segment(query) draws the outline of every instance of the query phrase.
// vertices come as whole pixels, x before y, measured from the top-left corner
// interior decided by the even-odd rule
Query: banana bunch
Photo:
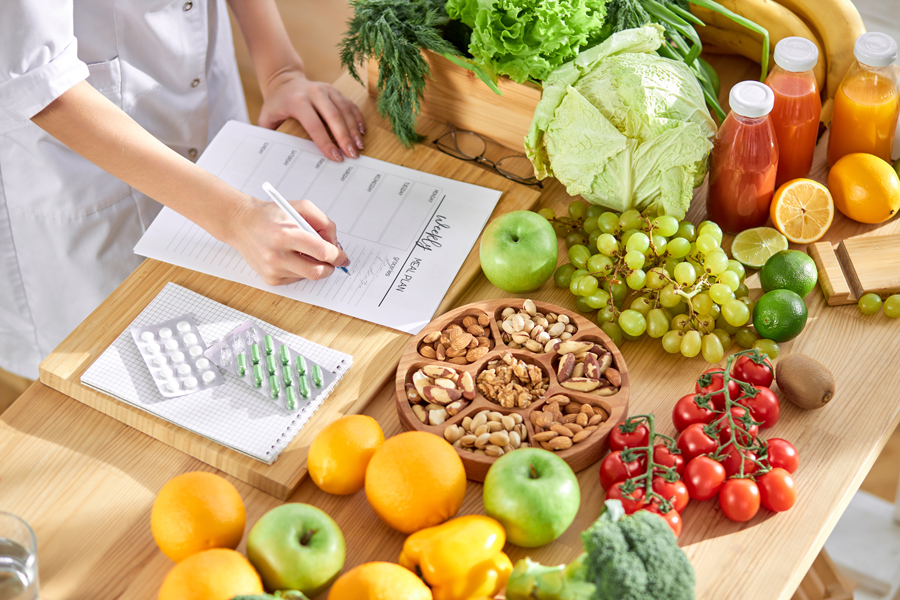
[[[770,54],[780,39],[791,36],[803,37],[817,43],[820,59],[814,70],[819,89],[824,93],[821,121],[827,125],[830,121],[833,108],[833,99],[844,76],[854,61],[853,49],[856,38],[866,31],[857,9],[850,0],[728,0],[718,0],[719,4],[735,13],[753,21],[767,30],[770,38]],[[696,29],[705,51],[720,54],[737,54],[760,63],[762,52],[762,36],[713,11],[691,4],[690,11],[707,25]],[[769,65],[775,65],[770,56]]]

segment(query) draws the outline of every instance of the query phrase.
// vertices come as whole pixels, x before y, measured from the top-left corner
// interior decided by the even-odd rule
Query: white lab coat
[[[248,120],[235,60],[230,25],[224,0],[1,0],[0,5],[0,368],[31,378],[37,377],[37,364],[139,265],[141,258],[132,253],[135,244],[161,208],[159,204],[74,153],[32,123],[29,119],[74,85],[85,79],[166,145],[193,160],[228,119]]]

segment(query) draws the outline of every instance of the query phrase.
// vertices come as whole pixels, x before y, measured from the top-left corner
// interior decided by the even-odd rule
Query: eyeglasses
[[[507,156],[495,162],[483,156],[487,149],[487,140],[479,134],[468,130],[457,130],[453,125],[449,125],[450,130],[433,142],[441,152],[462,160],[471,161],[488,166],[502,176],[518,183],[543,188],[541,182],[535,177],[532,162],[523,154],[519,154]]]

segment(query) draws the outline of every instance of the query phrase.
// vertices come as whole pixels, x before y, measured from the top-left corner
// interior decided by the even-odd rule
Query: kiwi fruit
[[[784,397],[800,408],[807,409],[816,409],[824,407],[833,397],[835,390],[835,380],[829,369],[817,361],[805,355],[794,353],[778,361],[775,371],[775,379]]]

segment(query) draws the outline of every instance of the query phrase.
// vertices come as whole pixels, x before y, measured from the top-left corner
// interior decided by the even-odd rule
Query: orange
[[[378,423],[374,418],[363,415],[353,415],[343,417],[331,423],[318,434],[310,446],[307,462],[310,477],[319,488],[328,493],[343,495],[355,493],[364,487],[366,469],[373,454],[384,442],[384,435]]]
[[[833,197],[835,206],[846,216],[859,222],[872,224],[884,222],[894,216],[900,208],[900,179],[892,167],[885,161],[871,154],[855,153],[846,155],[836,162],[829,173],[828,180],[828,187]]]
[[[365,484],[366,496],[375,513],[391,527],[407,534],[439,524],[455,515],[460,509],[466,489],[466,477],[462,461],[454,448],[441,437],[427,432],[411,431],[390,438],[376,451],[369,463],[366,473]]]
[[[340,577],[333,585],[326,600],[432,600],[433,596],[431,591],[422,580],[410,571],[396,564],[384,562],[371,562],[357,566]]]
[[[230,549],[217,548],[194,554],[173,567],[166,577],[159,591],[159,600],[230,600],[236,596],[262,594],[264,590],[260,577],[249,562],[239,553]]]
[[[188,472],[173,478],[164,485],[157,496],[151,512],[151,528],[154,539],[162,552],[175,562],[179,562],[194,554],[213,548],[236,548],[242,539],[245,523],[245,508],[239,493],[232,484],[219,475],[207,472]]]
[[[831,225],[834,215],[834,204],[831,194],[825,186],[810,179],[800,178],[785,183],[775,193],[770,209],[770,215],[775,227],[793,243],[808,244],[821,238]]]

